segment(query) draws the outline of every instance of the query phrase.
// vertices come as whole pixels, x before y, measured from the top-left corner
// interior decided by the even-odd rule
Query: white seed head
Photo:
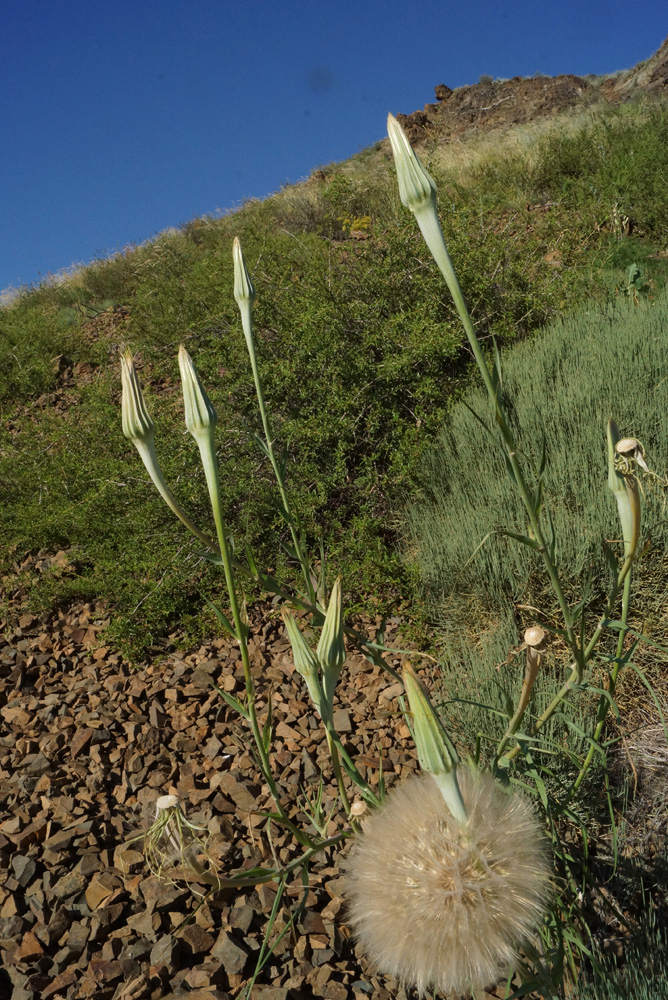
[[[639,447],[639,443],[637,439],[631,437],[625,438],[618,441],[615,447],[616,452],[621,455],[633,455]]]
[[[160,812],[168,809],[177,807],[179,804],[179,798],[175,795],[166,795],[159,797],[156,801],[156,818]]]
[[[361,949],[380,972],[398,976],[405,987],[414,986],[423,995],[432,988],[443,995],[460,994],[497,982],[514,966],[522,943],[532,940],[542,920],[550,894],[550,861],[540,826],[530,806],[519,795],[505,790],[490,774],[461,773],[462,792],[470,818],[464,829],[454,821],[433,779],[429,775],[413,776],[388,794],[383,807],[367,816],[362,832],[356,836],[344,870],[344,894],[348,903],[347,918]]]

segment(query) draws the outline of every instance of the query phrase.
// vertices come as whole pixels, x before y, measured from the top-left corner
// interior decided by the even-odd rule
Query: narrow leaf
[[[541,547],[538,541],[527,536],[507,529],[498,529],[497,533],[514,539],[522,544],[535,550],[539,550]]]
[[[222,627],[234,638],[238,641],[240,640],[234,627],[225,614],[207,598],[205,598],[206,602],[214,613]]]

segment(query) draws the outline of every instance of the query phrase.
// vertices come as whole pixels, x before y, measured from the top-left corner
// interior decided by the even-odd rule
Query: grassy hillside
[[[35,608],[74,597],[106,597],[114,608],[114,637],[138,658],[182,628],[192,641],[210,626],[201,606],[219,581],[158,497],[120,429],[118,348],[125,343],[136,353],[165,473],[180,502],[204,528],[210,525],[205,486],[195,453],[184,433],[175,355],[179,341],[185,341],[219,414],[219,452],[224,500],[237,545],[248,542],[279,575],[291,575],[276,538],[282,532],[268,469],[252,438],[258,424],[251,375],[232,291],[232,239],[240,236],[257,291],[255,322],[261,371],[275,428],[287,452],[289,489],[311,539],[323,536],[333,565],[344,575],[348,606],[389,606],[415,595],[398,543],[405,507],[419,481],[425,452],[450,409],[473,378],[458,321],[415,226],[398,201],[387,144],[379,144],[346,163],[320,169],[306,182],[219,219],[201,219],[109,260],[101,260],[61,282],[26,290],[0,313],[0,488],[3,590],[23,589]],[[469,144],[435,145],[421,151],[439,186],[444,231],[481,338],[495,336],[503,348],[536,335],[547,320],[588,300],[653,299],[666,282],[668,111],[658,104],[631,103],[617,111],[585,112]],[[65,559],[37,573],[33,557],[41,551],[65,551]]]

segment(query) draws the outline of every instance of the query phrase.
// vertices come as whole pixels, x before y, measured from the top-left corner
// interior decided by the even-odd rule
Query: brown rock
[[[82,891],[86,883],[86,879],[80,872],[69,872],[61,877],[55,884],[52,889],[53,894],[60,900],[66,899]]]
[[[187,950],[194,954],[210,951],[214,943],[214,937],[196,924],[188,924],[179,935],[180,940],[185,944]]]
[[[240,973],[243,969],[246,963],[248,956],[248,951],[228,932],[222,929],[211,951],[211,955],[222,963],[227,972],[234,973]]]
[[[158,939],[151,950],[150,955],[150,965],[158,971],[165,969],[168,973],[174,970],[175,957],[179,946],[178,940],[173,935],[167,934]]]
[[[72,759],[76,758],[93,736],[93,728],[82,728],[77,730],[76,734],[73,739],[70,746],[70,752]]]
[[[24,934],[21,944],[11,955],[11,962],[14,964],[39,957],[43,954],[43,947],[33,932],[29,931]]]
[[[76,982],[80,975],[78,971],[71,969],[67,969],[57,975],[47,987],[42,991],[42,1000],[47,1000],[55,994],[66,990],[66,988]]]

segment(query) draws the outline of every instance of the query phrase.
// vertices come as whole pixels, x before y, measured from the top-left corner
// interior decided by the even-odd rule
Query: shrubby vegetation
[[[196,220],[141,247],[83,269],[64,282],[27,290],[0,314],[0,404],[4,418],[0,447],[4,541],[11,552],[3,567],[35,547],[70,549],[76,574],[30,582],[36,604],[69,596],[108,596],[117,607],[116,637],[138,657],[182,622],[193,639],[201,628],[202,597],[213,586],[211,574],[132,464],[119,433],[117,349],[121,340],[137,351],[166,473],[191,515],[205,515],[206,495],[194,454],[181,434],[173,345],[184,338],[219,413],[223,500],[238,544],[248,541],[280,575],[292,572],[269,540],[279,522],[267,473],[251,436],[257,427],[243,341],[232,302],[230,245],[239,234],[259,293],[256,326],[261,373],[280,437],[288,443],[288,476],[296,509],[309,533],[323,533],[333,562],[343,573],[353,606],[368,606],[370,593],[386,608],[412,596],[411,576],[398,549],[398,531],[403,509],[422,473],[425,449],[471,378],[471,366],[452,304],[443,292],[420,237],[399,205],[387,149],[379,144],[345,164],[322,168],[304,183],[222,218]],[[625,268],[639,262],[643,295],[653,296],[664,281],[665,259],[655,255],[664,232],[665,112],[634,107],[573,121],[567,131],[528,133],[513,155],[488,143],[483,155],[472,152],[470,172],[459,149],[457,164],[435,163],[445,234],[482,343],[493,333],[502,347],[531,336],[552,316],[594,296],[603,301],[626,295]],[[634,218],[628,233],[615,228],[613,209],[618,202],[618,215]],[[84,379],[77,368],[66,386],[63,375],[81,363],[96,366]],[[622,151],[633,148],[633,170]]]

